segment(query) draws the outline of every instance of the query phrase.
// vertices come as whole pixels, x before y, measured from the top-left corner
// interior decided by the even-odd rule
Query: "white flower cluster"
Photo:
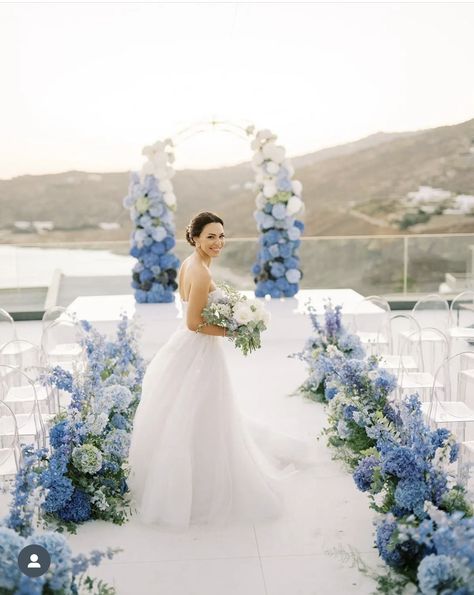
[[[177,202],[173,189],[173,185],[171,181],[175,174],[175,169],[171,166],[175,159],[173,151],[173,144],[172,139],[168,138],[163,141],[158,141],[151,145],[145,146],[141,153],[148,158],[143,166],[141,172],[142,181],[146,175],[154,175],[158,182],[158,188],[163,194],[163,198],[167,206],[174,210]]]
[[[286,157],[285,147],[276,144],[277,136],[266,128],[257,132],[251,143],[251,147],[254,152],[252,159],[252,168],[256,173],[255,180],[258,193],[256,199],[256,207],[262,211],[269,199],[274,199],[281,189],[279,182],[285,180],[284,192],[291,192],[291,196],[285,200],[286,206],[285,216],[291,216],[302,215],[304,211],[304,204],[301,198],[302,186],[301,182],[297,180],[289,181],[294,174],[294,169],[291,163]]]
[[[234,309],[234,320],[240,325],[248,324],[250,322],[263,322],[267,328],[270,318],[270,314],[259,300],[248,299],[237,303]]]

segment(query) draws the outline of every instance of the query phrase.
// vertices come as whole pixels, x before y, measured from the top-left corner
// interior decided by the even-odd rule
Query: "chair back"
[[[28,385],[29,392],[33,398],[23,403],[24,408],[26,408],[26,413],[15,414],[17,423],[18,432],[20,436],[27,426],[34,425],[35,436],[41,434],[45,437],[45,429],[43,419],[40,411],[35,384],[24,371],[17,367],[4,364],[0,364],[0,401],[4,401],[13,383],[14,386],[23,386]]]
[[[448,301],[439,294],[428,294],[416,302],[413,308],[412,313],[413,317],[417,320],[422,327],[435,327],[446,333],[450,325],[450,311]]]
[[[9,405],[0,400],[0,475],[7,475],[6,468],[13,467],[8,464],[13,457],[14,467],[14,472],[18,472],[21,458],[21,451],[19,438],[18,427],[15,415]]]
[[[15,324],[13,319],[9,313],[4,309],[0,307],[0,346],[8,342],[17,338]]]
[[[451,318],[451,325],[458,327],[467,327],[474,326],[474,291],[470,290],[466,290],[457,295],[452,301],[450,306]]]

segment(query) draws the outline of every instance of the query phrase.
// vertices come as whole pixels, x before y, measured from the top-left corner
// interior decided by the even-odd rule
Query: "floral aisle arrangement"
[[[294,168],[286,157],[284,147],[276,144],[277,137],[269,130],[265,129],[256,132],[250,146],[255,151],[252,160],[252,167],[256,173],[256,187],[258,191],[256,199],[256,210],[254,214],[258,229],[261,234],[259,241],[259,253],[252,269],[256,286],[255,293],[257,297],[263,297],[268,294],[273,298],[294,296],[297,292],[302,275],[299,259],[300,236],[304,228],[303,222],[298,218],[304,214],[304,204],[301,197],[302,189],[301,181],[291,179],[294,174]],[[253,134],[253,126],[246,131]]]
[[[456,484],[448,472],[448,466],[456,461],[459,447],[450,431],[445,428],[430,429],[424,421],[418,395],[412,395],[397,403],[391,396],[396,386],[396,377],[379,367],[376,356],[364,360],[351,358],[331,346],[324,352],[315,353],[315,363],[319,376],[325,380],[325,395],[328,402],[328,426],[324,431],[337,459],[343,460],[351,471],[358,488],[369,494],[372,508],[378,512],[375,544],[388,569],[385,574],[375,574],[362,565],[362,569],[377,580],[378,592],[390,594],[422,593],[426,595],[445,594],[473,594],[474,551],[473,511],[462,486]],[[455,538],[460,545],[450,551],[448,546]]]
[[[337,358],[346,357],[356,359],[363,359],[366,354],[358,336],[347,332],[342,323],[342,306],[338,305],[334,306],[329,299],[324,306],[324,323],[320,323],[315,309],[309,301],[306,305],[313,329],[313,333],[309,338],[301,352],[290,355],[307,363],[309,375],[305,382],[299,387],[298,392],[308,398],[320,402],[328,402],[334,392],[334,388],[326,384],[326,377],[323,360],[319,360],[322,355],[331,358]]]
[[[420,522],[415,516],[410,516],[403,520],[387,517],[387,524],[396,524],[397,529],[391,533],[390,551],[387,546],[385,551],[390,555],[392,565],[404,560],[403,575],[397,582],[399,590],[406,590],[410,586],[417,588],[424,595],[443,593],[448,594],[468,595],[474,593],[474,518],[459,511],[450,514],[427,502],[426,507],[426,518]],[[407,550],[418,550],[418,555],[411,559],[406,554]]]
[[[104,557],[110,559],[121,549],[108,548],[106,552],[95,550],[88,555],[80,554],[73,556],[68,542],[61,533],[44,529],[41,518],[38,514],[47,492],[41,484],[41,478],[47,459],[47,449],[34,450],[33,446],[22,446],[22,465],[16,477],[9,514],[0,523],[0,592],[5,595],[75,594],[84,593],[95,593],[99,595],[113,595],[115,590],[99,579],[90,577],[87,573],[90,566],[98,566]],[[17,563],[19,552],[29,544],[42,545],[51,556],[51,564],[46,573],[39,577],[32,578],[22,574]]]
[[[142,303],[173,302],[174,292],[177,288],[176,278],[179,260],[171,251],[175,245],[175,235],[174,212],[176,208],[176,201],[171,180],[175,173],[172,164],[174,160],[171,139],[143,148],[143,154],[148,158],[142,169],[141,176],[136,173],[131,174],[128,194],[123,201],[124,206],[130,210],[130,215],[135,227],[132,233],[130,254],[138,260],[133,269],[132,286],[135,290],[136,301]]]
[[[75,525],[91,519],[101,519],[120,524],[126,520],[129,508],[127,479],[128,473],[127,461],[133,417],[140,398],[144,364],[137,350],[135,330],[129,325],[127,317],[123,316],[118,326],[116,341],[109,341],[88,323],[84,321],[85,337],[84,342],[88,360],[85,372],[74,377],[68,372],[57,367],[44,380],[59,389],[70,393],[71,401],[67,411],[59,415],[50,431],[50,452],[45,466],[40,476],[40,483],[48,492],[41,507],[45,519],[71,531],[75,531]]]
[[[210,301],[203,311],[202,316],[204,320],[203,326],[210,324],[217,325],[226,328],[226,335],[243,354],[247,355],[261,346],[261,334],[267,327],[270,319],[270,315],[261,302],[257,300],[249,299],[228,284],[218,284],[219,291],[212,294]]]

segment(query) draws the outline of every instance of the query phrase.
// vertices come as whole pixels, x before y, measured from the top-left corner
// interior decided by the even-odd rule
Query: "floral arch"
[[[138,260],[133,269],[132,284],[137,302],[143,303],[172,302],[177,288],[176,278],[179,260],[172,252],[176,242],[174,216],[177,206],[172,180],[175,174],[173,164],[175,160],[174,151],[181,141],[212,126],[249,140],[253,154],[251,163],[255,176],[256,208],[254,215],[260,236],[258,252],[252,270],[254,276],[256,296],[291,297],[297,293],[302,275],[299,256],[300,237],[304,228],[303,222],[299,218],[304,214],[304,204],[301,197],[303,185],[297,180],[292,180],[294,169],[283,146],[276,144],[277,136],[267,129],[256,131],[253,125],[243,126],[229,122],[218,122],[214,121],[193,125],[179,132],[173,139],[169,138],[145,147],[142,152],[146,159],[141,171],[131,174],[128,194],[124,199],[124,206],[129,209],[134,228],[132,233],[130,254]]]

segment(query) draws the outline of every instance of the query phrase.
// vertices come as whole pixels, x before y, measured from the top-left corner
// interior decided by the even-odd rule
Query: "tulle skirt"
[[[143,382],[142,397],[135,415],[129,457],[130,468],[129,485],[134,505],[142,522],[184,528],[192,524],[223,524],[239,521],[265,521],[279,516],[285,511],[278,490],[278,483],[296,471],[299,463],[304,464],[307,448],[303,442],[279,434],[244,417],[237,406],[222,345],[223,338],[192,332],[182,324],[156,354],[148,366]]]

